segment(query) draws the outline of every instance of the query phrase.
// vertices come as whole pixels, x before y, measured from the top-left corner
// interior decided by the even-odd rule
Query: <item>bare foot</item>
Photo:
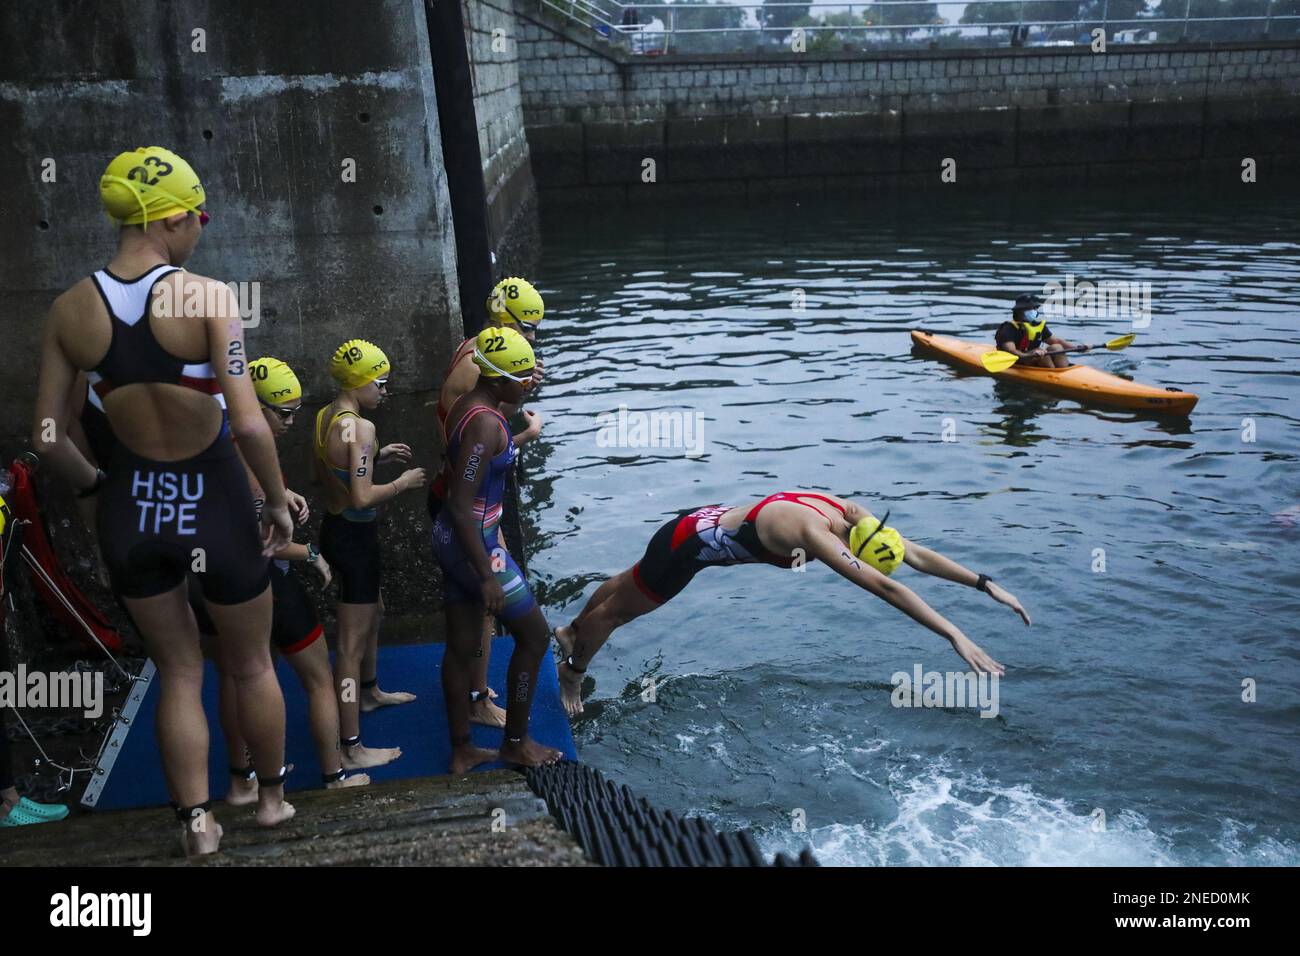
[[[200,816],[195,817],[182,825],[181,844],[183,854],[188,857],[211,854],[218,851],[223,829],[209,810]]]
[[[562,703],[568,716],[572,718],[584,712],[581,696],[581,689],[584,675],[574,670],[565,662],[561,661],[557,670]]]
[[[258,785],[256,778],[248,779],[231,773],[230,778],[231,783],[224,802],[231,806],[244,806],[253,804],[257,801]]]
[[[401,748],[368,748],[361,744],[350,747],[343,747],[341,757],[342,768],[346,770],[359,770],[383,766],[401,757]]]
[[[387,706],[404,704],[415,700],[417,695],[407,692],[385,692],[374,686],[363,690],[359,704],[361,712],[366,713]]]
[[[273,827],[289,820],[295,815],[296,811],[294,807],[284,799],[283,784],[277,786],[260,788],[259,797],[259,806],[256,812],[256,819],[258,824],[265,827]]]
[[[475,747],[471,743],[457,747],[453,747],[449,771],[452,775],[465,773],[477,766],[497,760],[499,755],[497,751]]]
[[[470,722],[488,726],[504,728],[507,712],[494,703],[493,699],[498,695],[488,687],[488,697],[470,703]]]
[[[501,747],[500,758],[503,762],[525,766],[541,766],[556,764],[563,756],[560,751],[537,743],[528,736],[516,742],[506,738]]]
[[[355,774],[323,785],[327,789],[339,789],[364,786],[370,784],[371,780],[368,774]]]

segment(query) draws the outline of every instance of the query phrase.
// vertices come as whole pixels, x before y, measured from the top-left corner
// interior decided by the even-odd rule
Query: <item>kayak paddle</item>
[[[983,367],[992,374],[1007,370],[1018,362],[1021,357],[1003,350],[999,349],[986,352],[981,356]],[[1104,346],[1087,346],[1091,349],[1105,348],[1111,350],[1120,350],[1131,344],[1136,338],[1136,333],[1130,333],[1104,343]],[[1058,354],[1069,352],[1083,351],[1085,346],[1072,346],[1064,349],[1052,349],[1048,354]]]

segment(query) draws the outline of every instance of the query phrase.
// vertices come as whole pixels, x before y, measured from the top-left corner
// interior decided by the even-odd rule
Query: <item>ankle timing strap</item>
[[[360,682],[360,688],[364,690],[377,687],[378,680],[377,677],[370,680]]]
[[[572,655],[568,655],[564,660],[564,663],[572,670],[576,673],[583,674],[587,672],[587,668],[577,666]]]
[[[211,807],[211,799],[200,804],[189,807],[182,807],[173,802],[172,805],[175,809],[175,813],[178,820],[183,823],[188,823],[193,819],[210,811]]]
[[[361,739],[360,734],[354,736],[342,738],[341,743],[344,748],[352,748],[360,745]]]
[[[475,690],[471,690],[469,694],[471,703],[475,703],[481,700],[491,700],[491,688],[485,686],[481,691]]]
[[[230,771],[231,776],[238,777],[246,781],[252,781],[256,776],[254,768],[250,765],[243,768],[231,766]]]
[[[277,786],[283,784],[287,775],[287,766],[282,766],[278,775],[270,778],[262,778],[260,775],[257,777],[259,786]]]
[[[345,771],[341,767],[339,770],[331,774],[322,774],[322,780],[323,784],[328,784],[341,781],[345,778]]]

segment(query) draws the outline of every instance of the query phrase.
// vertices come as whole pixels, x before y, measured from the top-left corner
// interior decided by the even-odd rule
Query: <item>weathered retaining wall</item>
[[[539,256],[539,233],[536,190],[525,131],[519,70],[519,46],[514,0],[464,0],[467,49],[470,62],[488,208],[488,228],[496,260],[495,275],[534,273]]]
[[[417,0],[383,0],[363,7],[345,0],[320,0],[310,6],[240,0],[220,4],[191,0],[154,5],[146,22],[133,0],[106,0],[95,5],[94,27],[87,26],[85,5],[70,0],[10,5],[0,12],[0,126],[8,132],[0,172],[7,185],[0,243],[0,333],[16,354],[36,355],[44,312],[55,294],[110,258],[115,231],[99,210],[97,182],[107,160],[123,148],[165,144],[190,160],[204,181],[213,218],[189,268],[221,279],[260,283],[261,322],[247,333],[252,353],[272,353],[295,365],[312,398],[327,393],[326,358],[337,343],[361,334],[382,344],[396,364],[396,388],[429,388],[458,332],[459,310],[449,208],[422,3]],[[24,361],[0,382],[5,431],[26,427],[37,363]],[[54,161],[58,180],[42,183],[42,162]],[[356,162],[356,182],[343,182],[342,163]],[[196,51],[196,29],[205,49]]]
[[[940,185],[940,161],[949,156],[957,161],[958,183],[1032,179],[1061,183],[1202,171],[1239,178],[1242,157],[1258,160],[1261,181],[1283,174],[1283,159],[1300,154],[1300,49],[1294,44],[1243,46],[1111,46],[1106,54],[1039,48],[858,55],[803,54],[634,57],[573,29],[547,21],[520,6],[520,69],[524,111],[539,187],[556,196],[654,201],[675,190],[741,194],[823,186],[829,189]],[[644,159],[654,158],[657,189],[641,188]]]

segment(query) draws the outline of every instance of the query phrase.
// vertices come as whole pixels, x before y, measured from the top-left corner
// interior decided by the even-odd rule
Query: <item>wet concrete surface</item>
[[[304,791],[290,795],[298,814],[277,828],[258,827],[251,808],[214,804],[214,812],[224,831],[221,853],[189,860],[180,857],[179,826],[167,807],[91,813],[58,823],[0,831],[0,866],[590,866],[577,842],[557,826],[517,771],[502,770],[458,776],[441,776],[392,781],[354,789]]]

